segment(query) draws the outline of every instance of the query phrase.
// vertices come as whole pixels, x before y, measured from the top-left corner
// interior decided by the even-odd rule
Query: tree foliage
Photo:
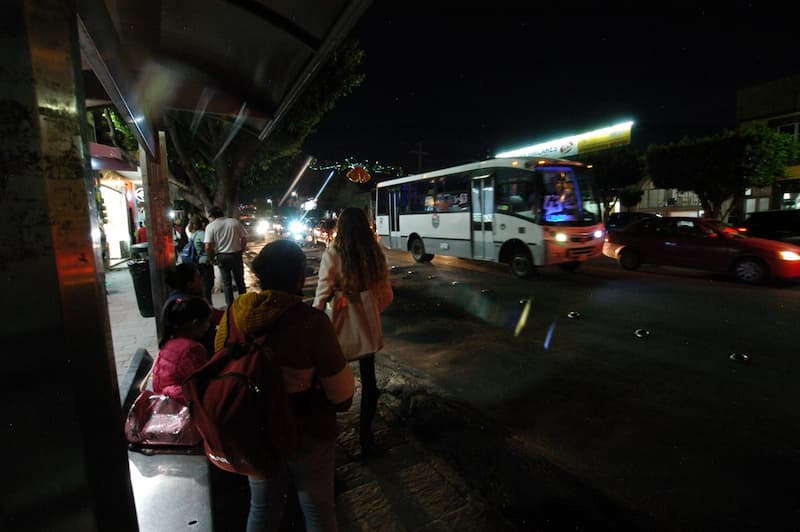
[[[600,201],[604,212],[604,219],[606,219],[625,190],[629,189],[638,190],[638,184],[645,176],[645,164],[643,154],[630,146],[590,153],[579,158],[587,165],[592,165]]]
[[[797,154],[797,144],[791,136],[779,133],[762,124],[749,124],[734,130],[726,130],[717,135],[693,140],[685,138],[676,143],[649,146],[646,154],[647,170],[655,186],[695,192],[708,217],[726,220],[747,187],[771,185],[785,175],[787,163]]]
[[[641,201],[644,191],[638,184],[623,188],[619,193],[619,201],[622,206],[626,208],[632,208],[638,205]]]
[[[288,162],[298,155],[306,138],[329,111],[333,109],[338,99],[349,94],[364,81],[364,75],[358,70],[365,54],[356,41],[350,40],[343,43],[326,64],[321,67],[275,130],[264,142],[258,140],[258,132],[236,122],[235,118],[208,114],[201,116],[185,111],[169,111],[165,118],[169,135],[169,163],[175,186],[179,187],[185,200],[199,210],[205,211],[213,205],[219,205],[230,215],[236,213],[240,195],[282,181],[287,182]]]

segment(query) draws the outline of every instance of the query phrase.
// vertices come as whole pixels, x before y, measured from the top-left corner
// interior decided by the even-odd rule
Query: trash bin
[[[136,260],[137,259],[148,259],[149,244],[146,242],[144,243],[133,244],[131,247],[132,258]]]
[[[128,268],[131,274],[139,310],[142,317],[155,317],[152,293],[149,266],[149,260],[134,260],[127,263]]]

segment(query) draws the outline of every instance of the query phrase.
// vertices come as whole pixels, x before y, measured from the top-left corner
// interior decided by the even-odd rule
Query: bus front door
[[[389,210],[389,244],[391,249],[401,249],[401,242],[399,216],[400,190],[398,189],[389,190],[389,200],[388,204]]]
[[[476,259],[485,259],[492,260],[494,253],[493,230],[494,198],[493,181],[491,176],[486,175],[472,178],[471,186],[472,242],[472,257]]]

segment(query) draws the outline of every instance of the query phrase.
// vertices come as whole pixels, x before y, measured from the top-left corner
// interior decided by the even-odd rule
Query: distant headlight
[[[594,238],[602,238],[604,234],[605,233],[601,230],[596,230],[594,233]]]
[[[791,261],[795,261],[800,260],[800,255],[792,251],[780,251],[779,254],[782,260]]]
[[[566,242],[568,239],[567,235],[564,233],[559,233],[555,234],[555,240],[559,242]]]
[[[298,233],[303,232],[308,230],[308,229],[307,225],[306,225],[301,222],[297,220],[293,221],[289,224],[289,230],[294,233]]]
[[[267,221],[260,221],[257,226],[255,231],[259,234],[265,234],[269,231],[270,225],[271,224]]]

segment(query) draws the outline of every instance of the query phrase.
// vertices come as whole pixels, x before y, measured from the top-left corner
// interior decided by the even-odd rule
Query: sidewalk
[[[378,356],[376,366],[379,387],[383,390],[374,425],[376,438],[386,450],[383,455],[367,460],[360,460],[357,432],[360,395],[358,383],[352,408],[338,418],[341,429],[337,451],[335,487],[339,525],[341,531],[436,531],[459,530],[490,531],[513,530],[512,526],[489,507],[485,499],[469,487],[456,470],[430,452],[414,437],[403,416],[408,406],[402,404],[412,391],[425,386],[424,377],[409,370],[394,360],[387,345],[387,351]],[[144,347],[153,357],[158,352],[154,318],[142,318],[139,313],[130,274],[124,265],[106,273],[109,311],[118,378],[122,382],[130,367],[137,348]],[[206,476],[188,484],[197,503],[213,506],[202,511],[177,516],[188,530],[212,530],[216,532],[243,531],[247,507],[247,484],[244,478],[209,467]],[[284,530],[302,530],[296,509],[286,515]],[[148,532],[141,516],[147,512],[134,488],[142,532]],[[305,293],[313,292],[317,277],[307,278]],[[218,293],[214,295],[214,306],[224,307],[224,296]],[[198,522],[197,515],[213,515],[213,523]],[[135,459],[138,469],[142,463],[157,457],[145,457],[138,455]],[[168,492],[178,499],[183,494],[171,485]],[[160,470],[169,466],[160,463],[152,469]],[[184,511],[178,505],[171,513]],[[358,377],[358,367],[354,365],[354,372]],[[157,473],[147,481],[159,478]],[[198,485],[205,491],[198,494]],[[186,501],[174,501],[185,506]]]

